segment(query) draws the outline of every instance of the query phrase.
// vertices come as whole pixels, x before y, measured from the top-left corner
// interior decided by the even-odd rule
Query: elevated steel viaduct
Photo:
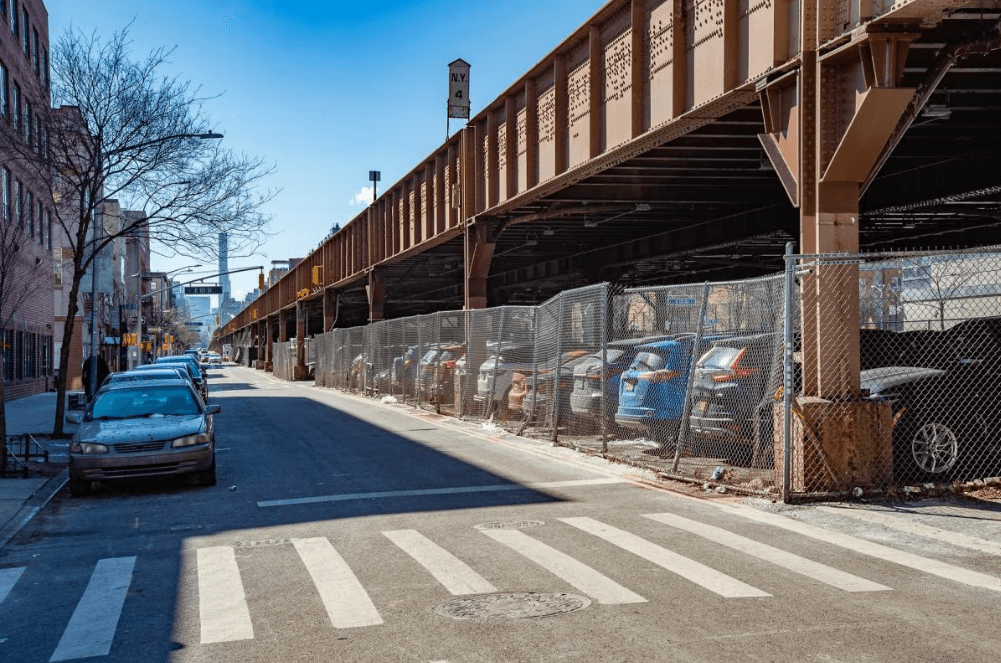
[[[861,249],[977,245],[1001,242],[1001,3],[991,0],[612,0],[449,139],[219,331],[222,343],[250,333],[266,361],[272,342],[387,318],[443,310],[543,301],[559,290],[607,280],[631,285],[738,278],[780,270],[783,244],[795,240],[801,253],[855,252]],[[845,278],[844,267],[829,267],[804,281],[803,339],[806,395],[851,400],[860,389],[857,359],[857,279]]]

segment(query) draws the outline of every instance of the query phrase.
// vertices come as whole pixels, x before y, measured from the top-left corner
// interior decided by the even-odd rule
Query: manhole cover
[[[501,529],[522,529],[543,526],[545,521],[531,520],[521,520],[519,521],[501,521],[478,524],[473,527],[476,529],[484,530]]]
[[[519,619],[543,617],[574,612],[588,607],[592,601],[584,597],[564,593],[542,594],[530,593],[504,593],[483,595],[458,599],[436,606],[435,611],[438,615],[459,619],[504,618],[511,619]]]

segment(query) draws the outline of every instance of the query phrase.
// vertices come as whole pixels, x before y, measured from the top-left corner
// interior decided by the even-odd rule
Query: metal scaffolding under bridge
[[[539,302],[564,289],[605,281],[634,285],[742,278],[781,271],[784,243],[794,241],[802,254],[1001,243],[1001,5],[998,1],[924,0],[612,0],[447,141],[217,332],[220,342],[253,337],[266,360],[272,342],[383,319],[444,310]],[[852,281],[833,265],[807,277],[803,332],[807,395],[849,397],[858,392],[858,370],[835,364],[852,349],[816,342],[821,331],[857,346],[857,319],[824,311],[824,302],[857,298]]]

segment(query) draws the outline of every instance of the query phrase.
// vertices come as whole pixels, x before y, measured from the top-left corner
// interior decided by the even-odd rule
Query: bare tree
[[[33,225],[36,221],[33,212],[22,211],[20,200],[0,221],[0,329],[4,335],[0,337],[0,355],[3,359],[0,363],[0,454],[4,453],[2,445],[7,435],[5,401],[7,352],[14,339],[5,335],[15,322],[19,311],[27,302],[50,291],[52,281],[47,262],[42,260],[39,253],[45,251],[29,234],[28,222]],[[34,226],[29,231],[34,233]],[[24,220],[27,215],[28,223]]]
[[[274,171],[261,161],[222,149],[203,110],[204,98],[189,83],[160,74],[172,51],[158,48],[141,60],[132,60],[127,27],[104,42],[96,35],[67,30],[51,50],[53,112],[41,114],[35,144],[15,140],[4,146],[37,172],[39,180],[51,182],[56,218],[73,256],[66,267],[70,283],[69,305],[59,360],[58,398],[54,434],[61,435],[67,371],[81,284],[99,252],[119,237],[146,237],[164,247],[165,255],[184,255],[199,259],[214,259],[218,233],[228,233],[230,257],[253,253],[267,235],[268,218],[261,209],[278,192],[257,187]],[[138,215],[124,215],[116,232],[95,231],[95,212],[109,199],[117,199],[122,209],[143,212]]]

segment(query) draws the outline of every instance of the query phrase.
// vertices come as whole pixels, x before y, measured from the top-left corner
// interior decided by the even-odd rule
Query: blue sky
[[[130,31],[137,59],[159,46],[176,47],[168,73],[189,80],[207,95],[220,95],[205,107],[228,148],[263,158],[278,169],[267,185],[284,189],[269,208],[276,234],[256,256],[230,259],[230,269],[308,255],[336,223],[345,224],[365,208],[355,200],[368,184],[368,170],[381,170],[380,192],[414,167],[445,140],[448,63],[459,57],[471,63],[471,102],[474,115],[604,5],[603,0],[546,3],[536,0],[448,3],[439,0],[363,2],[261,0],[44,0],[49,13],[49,31],[52,42],[69,26],[106,36],[133,21]],[[255,272],[231,276],[233,291],[239,296],[257,286]],[[180,257],[169,260],[153,258],[154,269],[170,270],[194,262]],[[451,120],[453,133],[463,121]]]

